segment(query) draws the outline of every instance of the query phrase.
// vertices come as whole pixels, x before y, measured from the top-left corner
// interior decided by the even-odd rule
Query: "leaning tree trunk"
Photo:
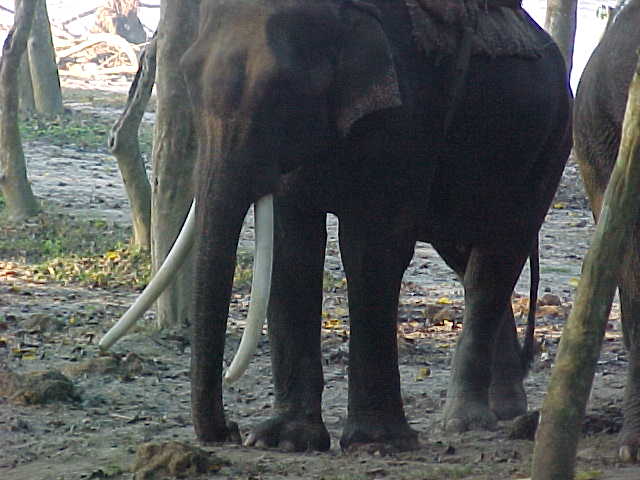
[[[598,224],[592,240],[592,245],[584,262],[582,277],[574,306],[563,332],[549,388],[542,408],[540,425],[537,432],[533,463],[532,480],[564,480],[574,478],[575,459],[579,434],[595,371],[616,286],[618,272],[616,267],[621,264],[633,228],[640,211],[640,198],[636,189],[640,182],[640,63],[639,61],[630,88],[624,120],[620,147],[616,163],[606,190]]]
[[[36,10],[28,43],[28,56],[36,111],[41,114],[48,115],[62,114],[64,110],[58,72],[52,39],[50,24],[45,0],[37,0]]]
[[[140,65],[130,89],[127,103],[124,111],[110,132],[108,143],[111,153],[116,157],[130,203],[131,208],[133,231],[133,244],[146,249],[150,249],[151,215],[151,188],[147,175],[143,159],[140,152],[138,130],[152,91],[155,79],[156,69],[156,39],[154,38],[144,49],[140,61]]]
[[[168,0],[161,3],[161,16],[157,42],[157,107],[154,137],[152,201],[152,256],[154,271],[159,268],[175,240],[184,220],[193,196],[192,174],[195,157],[195,139],[186,87],[179,62],[182,55],[194,39],[197,28],[199,0],[186,0],[179,2]],[[182,325],[190,317],[192,296],[191,291],[192,273],[191,262],[187,261],[173,284],[157,301],[157,323],[159,327]]]
[[[17,6],[13,26],[4,42],[2,58],[0,60],[0,165],[1,169],[0,184],[9,216],[16,220],[25,218],[35,214],[39,211],[38,203],[33,194],[27,178],[24,154],[22,147],[18,125],[18,71],[22,56],[26,49],[35,7],[37,0],[23,0]]]

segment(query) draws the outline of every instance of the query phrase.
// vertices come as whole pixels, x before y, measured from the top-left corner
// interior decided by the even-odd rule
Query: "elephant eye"
[[[243,93],[245,89],[246,79],[246,63],[247,55],[245,51],[223,56],[218,62],[211,62],[211,66],[203,73],[203,78],[208,79],[204,85],[202,101],[220,115],[227,115],[237,110],[242,99]]]

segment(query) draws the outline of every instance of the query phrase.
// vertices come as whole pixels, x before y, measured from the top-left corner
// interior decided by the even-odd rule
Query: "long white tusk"
[[[238,350],[231,364],[225,373],[224,382],[230,384],[239,378],[245,371],[255,351],[266,317],[271,284],[271,278],[273,251],[273,195],[266,195],[257,201],[254,206],[255,232],[255,252],[250,305],[245,328]]]
[[[195,237],[195,200],[194,198],[184,224],[175,242],[161,266],[145,289],[119,320],[104,336],[99,342],[99,346],[102,350],[106,351],[126,333],[149,308],[175,277],[175,274],[183,264],[193,245]]]

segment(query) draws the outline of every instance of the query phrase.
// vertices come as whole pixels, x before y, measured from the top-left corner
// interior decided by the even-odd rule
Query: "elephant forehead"
[[[206,24],[200,32],[194,50],[201,50],[197,56],[201,57],[200,74],[188,80],[195,83],[201,92],[201,98],[204,107],[211,107],[223,114],[227,114],[240,108],[243,101],[248,101],[247,95],[261,95],[269,79],[273,74],[276,60],[267,45],[265,33],[265,24],[268,13],[262,9],[252,9],[248,13],[246,8],[227,13],[222,20],[223,25],[211,23],[210,28],[215,32],[208,32]]]

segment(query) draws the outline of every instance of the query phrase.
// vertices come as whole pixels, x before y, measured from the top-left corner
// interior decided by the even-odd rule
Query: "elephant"
[[[516,3],[419,1],[431,10],[426,34],[445,32],[430,51],[417,41],[418,3],[408,0],[202,0],[198,35],[181,60],[193,109],[198,146],[195,174],[195,241],[194,306],[191,351],[192,414],[197,437],[203,442],[238,441],[238,426],[227,418],[223,407],[223,351],[238,239],[246,212],[256,203],[258,257],[253,280],[259,287],[249,311],[250,322],[267,314],[274,386],[274,415],[246,434],[244,445],[300,451],[330,449],[330,437],[322,418],[321,308],[327,213],[338,217],[340,251],[347,279],[350,329],[349,343],[348,412],[340,443],[345,450],[361,444],[380,443],[400,450],[418,448],[418,436],[405,417],[400,388],[396,329],[401,279],[419,241],[430,242],[463,283],[465,300],[464,325],[457,343],[444,413],[444,426],[449,431],[496,427],[497,422],[526,412],[527,404],[523,382],[528,366],[519,343],[510,298],[526,260],[535,250],[539,231],[558,184],[571,147],[571,95],[562,54],[548,35]],[[478,48],[478,32],[495,16],[507,16],[534,44],[506,54],[500,41],[494,54]],[[236,377],[246,364],[246,356],[227,370],[226,378]],[[261,328],[252,326],[254,340],[242,340],[240,350],[250,351]]]
[[[640,45],[640,0],[631,0],[622,9],[593,52],[582,74],[576,93],[574,112],[574,134],[575,156],[578,163],[595,220],[597,221],[602,207],[604,193],[616,160],[621,138],[623,120],[629,87],[637,61],[637,50]],[[624,419],[619,438],[619,458],[629,462],[640,462],[640,296],[640,223],[635,227],[617,279],[621,309],[624,342],[628,353],[629,367],[624,398]]]

